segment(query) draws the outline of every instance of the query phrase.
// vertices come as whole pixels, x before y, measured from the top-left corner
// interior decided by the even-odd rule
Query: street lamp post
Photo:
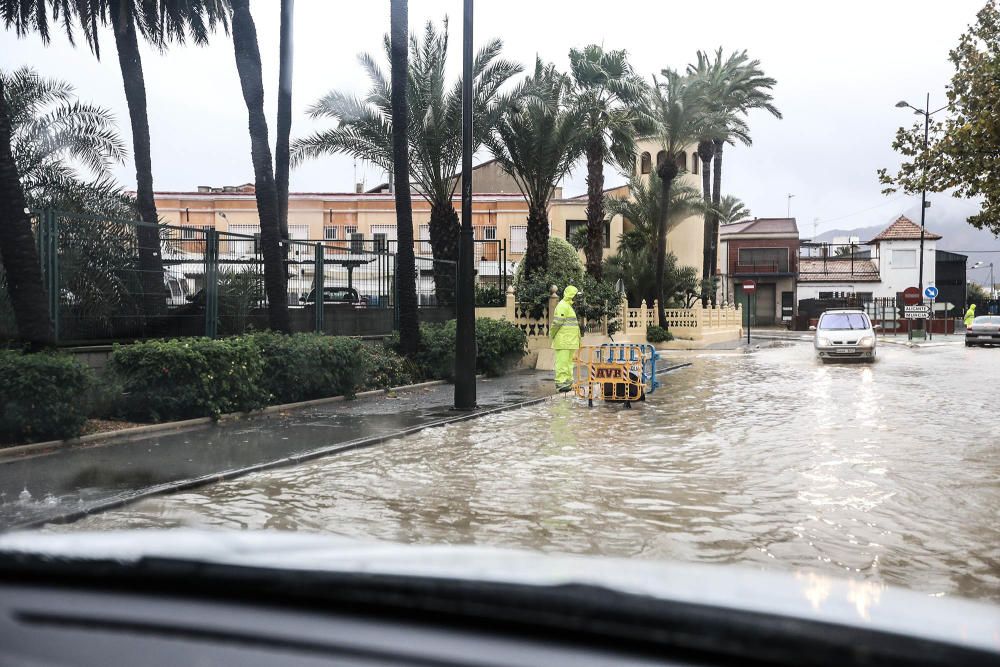
[[[456,298],[456,338],[454,408],[458,410],[470,410],[476,407],[476,383],[475,376],[476,358],[474,273],[473,260],[474,249],[472,219],[472,152],[473,118],[472,114],[473,78],[473,0],[464,0],[463,23],[463,52],[462,137],[463,146],[462,161],[461,227],[459,241],[459,255]]]

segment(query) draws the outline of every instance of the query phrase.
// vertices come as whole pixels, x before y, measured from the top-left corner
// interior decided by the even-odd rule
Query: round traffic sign
[[[919,289],[916,287],[907,287],[902,293],[902,297],[904,304],[911,305],[918,305],[921,301],[921,297]]]
[[[927,286],[924,291],[925,297],[929,299],[934,299],[938,296],[939,292],[938,288],[934,286]]]
[[[742,284],[742,288],[744,292],[751,292],[755,290],[756,286],[755,281],[751,280],[745,280]]]

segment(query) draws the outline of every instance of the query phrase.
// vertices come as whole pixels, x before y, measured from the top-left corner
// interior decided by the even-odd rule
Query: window
[[[699,174],[699,169],[700,159],[697,153],[693,153],[691,157],[691,173],[695,175]]]
[[[181,238],[184,240],[193,240],[197,238],[196,231],[194,227],[185,227],[187,226],[181,228]]]
[[[830,299],[834,298],[834,294],[831,290],[826,292],[819,292],[818,294],[818,298],[821,299]]]
[[[387,235],[384,233],[373,233],[373,248],[374,252],[383,252],[387,251]]]
[[[334,226],[324,227],[324,239],[334,241],[338,240],[339,234],[339,228]]]
[[[568,220],[566,224],[566,237],[569,241],[577,231],[581,229],[586,229],[587,224],[587,220]],[[604,226],[604,240],[603,247],[608,250],[611,247],[610,240],[610,221],[605,221]]]
[[[353,237],[357,232],[357,226],[351,225],[345,227],[345,239]]]
[[[893,268],[915,268],[917,261],[916,256],[917,250],[910,250],[894,249],[892,252],[891,264]]]
[[[679,170],[683,171],[687,170],[687,156],[686,152],[682,151],[676,156],[676,164]]]
[[[823,314],[817,328],[823,330],[849,330],[866,329],[870,328],[869,320],[865,314],[861,313],[834,313],[828,312]]]
[[[661,150],[657,153],[656,160],[657,167],[665,163],[667,156],[666,151]]]
[[[764,273],[788,272],[788,248],[739,248],[738,253],[737,272]]]
[[[418,253],[424,255],[432,254],[433,250],[430,241],[430,230],[429,225],[419,225],[418,230],[418,236],[420,243],[418,246]]]
[[[522,254],[526,252],[527,244],[527,240],[526,236],[527,228],[526,226],[513,226],[510,228],[511,240],[511,254]]]
[[[649,152],[642,152],[640,159],[640,174],[649,174],[651,171],[651,156]]]

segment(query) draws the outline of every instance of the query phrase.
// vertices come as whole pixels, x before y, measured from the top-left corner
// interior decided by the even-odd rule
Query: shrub
[[[587,321],[597,321],[607,317],[609,336],[615,333],[621,329],[620,319],[622,295],[617,291],[613,283],[605,280],[598,281],[589,275],[585,275],[579,285],[580,294],[575,303],[575,312]]]
[[[674,338],[671,332],[664,328],[658,325],[650,325],[647,329],[647,341],[653,343],[665,342],[673,340]]]
[[[477,348],[476,371],[493,376],[502,374],[511,368],[525,353],[527,339],[525,333],[518,327],[506,321],[487,318],[476,318],[476,334]],[[454,375],[456,328],[456,320],[450,320],[441,324],[421,324],[421,341],[416,361],[423,378],[452,379]],[[398,337],[391,344],[398,349]]]
[[[361,349],[361,356],[363,360],[366,375],[363,385],[365,389],[379,389],[402,386],[415,383],[422,378],[420,368],[413,362],[398,354],[392,349],[384,345],[363,345]]]
[[[476,306],[483,307],[501,307],[505,306],[505,294],[498,285],[484,284],[476,284]]]
[[[583,265],[576,250],[566,240],[556,237],[550,237],[548,245],[548,268],[546,272],[534,275],[526,279],[523,275],[523,262],[519,263],[514,276],[515,297],[518,303],[531,305],[530,313],[532,317],[539,318],[548,299],[551,285],[556,285],[560,298],[564,288],[570,284],[579,285],[583,277]]]
[[[303,333],[288,335],[269,333],[260,333],[244,337],[260,350],[263,361],[263,373],[260,385],[271,403],[288,403],[340,395],[353,397],[364,382],[366,370],[362,342],[352,338],[327,336],[315,333]]]
[[[94,375],[91,369],[78,363],[67,355],[44,353],[26,354],[16,351],[0,351],[0,442],[18,442],[68,438],[77,436],[86,420],[90,393],[94,385]]]
[[[130,419],[145,421],[167,420],[219,415],[227,412],[251,410],[265,405],[269,395],[261,386],[264,366],[260,350],[248,336],[216,340],[196,338],[182,340],[150,341],[124,346],[115,345],[107,369],[121,385],[125,394],[119,412]]]

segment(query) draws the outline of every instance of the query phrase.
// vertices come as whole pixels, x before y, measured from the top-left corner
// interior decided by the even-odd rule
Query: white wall
[[[879,266],[881,281],[875,296],[891,297],[911,286],[917,287],[919,283],[919,240],[881,242],[879,249]],[[924,286],[935,284],[935,258],[936,242],[924,240]],[[902,252],[913,259],[912,264],[908,266],[899,262]]]
[[[830,282],[826,283],[818,282],[798,282],[797,287],[797,301],[819,298],[819,292],[855,293],[860,292],[872,292],[874,297],[891,296],[883,293],[881,284],[874,282],[858,282],[854,283],[838,282]]]

